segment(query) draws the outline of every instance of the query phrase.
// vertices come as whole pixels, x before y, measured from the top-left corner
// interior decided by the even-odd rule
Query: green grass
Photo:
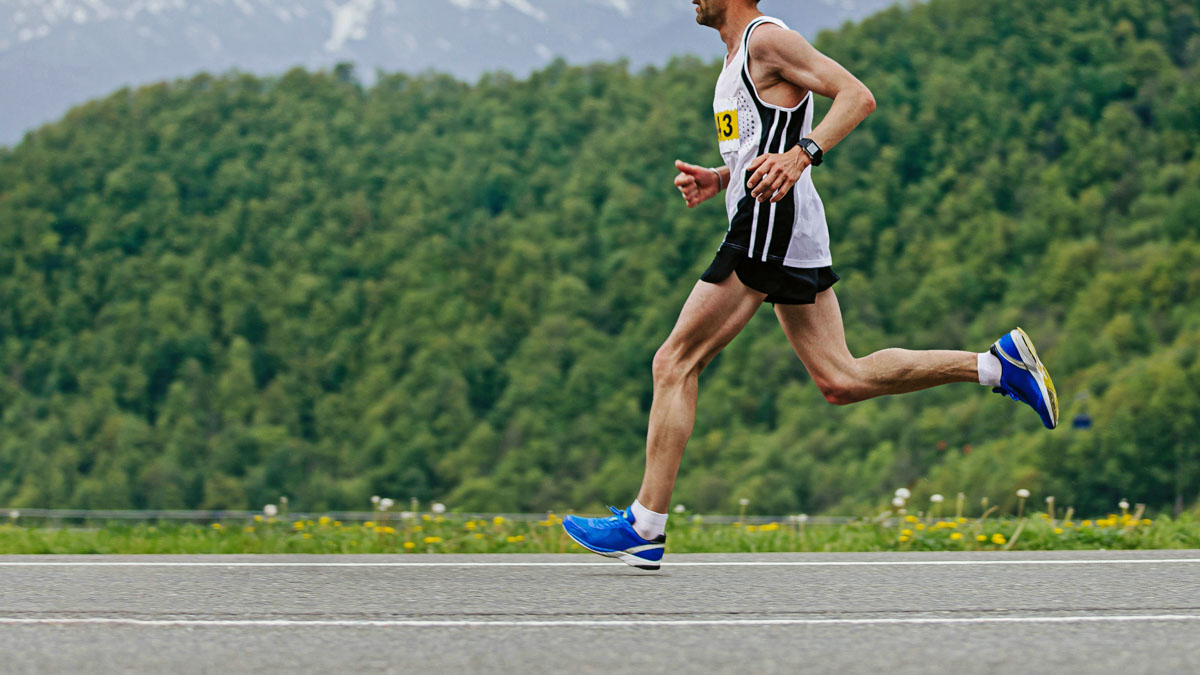
[[[318,520],[262,519],[204,525],[169,523],[112,523],[89,529],[27,527],[12,523],[0,525],[0,554],[115,554],[422,553],[575,553],[583,550],[564,535],[556,515],[542,521],[470,520],[425,515],[411,520],[345,524],[324,518]],[[868,522],[842,525],[816,525],[795,523],[743,524],[707,524],[700,520],[679,518],[670,525],[669,553],[943,551],[1200,548],[1200,522],[1194,514],[1151,520],[1112,514],[1102,519],[1077,521],[1052,520],[1046,513],[1019,519],[935,519],[911,517],[890,526]]]

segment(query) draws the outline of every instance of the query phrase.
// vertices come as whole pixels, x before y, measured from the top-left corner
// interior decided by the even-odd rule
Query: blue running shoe
[[[1015,400],[1026,403],[1037,411],[1045,427],[1052,430],[1057,426],[1059,414],[1057,396],[1050,375],[1038,357],[1032,341],[1024,331],[1018,327],[994,343],[989,351],[1001,361],[1002,368],[1001,385],[992,389],[996,393],[1004,394]]]
[[[586,518],[570,515],[563,518],[563,528],[570,537],[586,549],[604,556],[615,558],[637,568],[649,570],[658,570],[664,553],[666,536],[662,535],[652,540],[643,539],[633,528],[634,517],[629,509],[623,511],[610,506],[613,516],[602,518]]]

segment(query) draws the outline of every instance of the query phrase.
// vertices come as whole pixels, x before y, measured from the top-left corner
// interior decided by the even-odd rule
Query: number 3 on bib
[[[714,111],[721,153],[736,151],[740,146],[739,123],[737,104],[736,99],[722,99],[714,102]]]

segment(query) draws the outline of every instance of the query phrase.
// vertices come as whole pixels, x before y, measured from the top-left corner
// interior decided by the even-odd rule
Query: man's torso
[[[746,193],[745,184],[750,174],[745,168],[755,157],[767,153],[781,153],[795,146],[800,139],[812,131],[812,94],[806,91],[795,105],[786,107],[767,102],[760,93],[747,65],[748,40],[759,26],[770,22],[787,29],[781,20],[761,16],[748,25],[736,54],[729,58],[718,79],[714,99],[714,111],[720,150],[730,172],[730,184],[726,194],[726,206],[730,224],[722,247],[743,251],[748,257],[794,267],[824,267],[832,264],[823,205],[811,181],[811,167],[807,169],[793,188],[778,202],[758,202]],[[771,101],[800,95],[798,89],[777,84],[771,87]]]

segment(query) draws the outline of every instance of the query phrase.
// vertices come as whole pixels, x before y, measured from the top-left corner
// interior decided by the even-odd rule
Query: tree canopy
[[[305,510],[360,507],[371,494],[443,500],[453,508],[488,510],[589,508],[631,499],[641,478],[652,356],[725,232],[719,199],[689,212],[671,184],[673,159],[718,164],[710,104],[719,64],[682,58],[634,73],[623,63],[575,67],[558,62],[522,80],[497,72],[470,85],[439,74],[384,74],[368,89],[346,68],[262,78],[234,73],[126,89],[79,107],[0,154],[0,505],[53,507],[254,508],[285,494]],[[680,474],[676,499],[698,510],[731,510],[745,496],[754,512],[864,512],[897,486],[1005,500],[1021,485],[1085,512],[1105,511],[1122,496],[1160,508],[1197,499],[1200,485],[1200,14],[1192,0],[934,0],[821,34],[816,44],[872,88],[879,109],[829,155],[814,177],[826,205],[849,346],[857,356],[884,347],[982,349],[1018,323],[1032,334],[1062,396],[1063,428],[1046,433],[1033,412],[966,384],[838,408],[828,407],[792,353],[768,307],[702,375],[697,425]]]

